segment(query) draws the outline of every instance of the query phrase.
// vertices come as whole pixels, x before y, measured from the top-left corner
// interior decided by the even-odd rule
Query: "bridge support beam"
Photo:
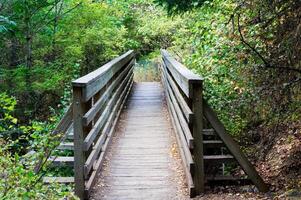
[[[81,200],[85,198],[85,184],[84,173],[85,157],[85,153],[83,150],[83,144],[85,136],[84,137],[83,122],[83,116],[85,112],[84,110],[85,104],[82,100],[82,88],[78,87],[73,87],[73,108],[74,130],[74,148],[74,164],[75,186],[75,193]]]
[[[203,137],[202,133],[203,127],[203,86],[202,81],[199,81],[190,83],[189,82],[192,93],[191,104],[192,102],[192,111],[194,114],[192,126],[192,133],[194,140],[193,151],[193,155],[195,162],[195,166],[193,174],[193,176],[195,187],[195,192],[194,196],[199,195],[204,192],[204,169],[203,148]]]

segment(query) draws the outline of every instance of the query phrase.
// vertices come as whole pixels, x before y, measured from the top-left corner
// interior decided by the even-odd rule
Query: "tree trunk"
[[[26,88],[29,93],[31,90],[31,77],[32,61],[32,40],[31,19],[30,9],[28,5],[26,7],[24,22],[25,22],[25,56],[26,74],[25,76]]]
[[[9,72],[7,80],[7,84],[9,89],[12,89],[14,85],[13,84],[13,71],[16,67],[18,65],[17,48],[17,40],[16,36],[14,32],[12,32],[11,44],[10,45],[9,50],[10,48],[9,68]]]

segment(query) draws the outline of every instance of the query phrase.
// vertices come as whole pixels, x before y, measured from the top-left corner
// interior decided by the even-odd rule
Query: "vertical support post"
[[[204,192],[204,170],[203,149],[203,133],[202,135],[203,129],[203,101],[202,82],[201,80],[196,82],[190,83],[190,85],[192,93],[192,110],[194,114],[194,116],[192,128],[192,133],[194,140],[194,146],[193,155],[195,162],[195,169],[193,176],[195,187],[195,195],[198,195]]]
[[[83,149],[84,135],[83,119],[85,103],[82,100],[82,88],[80,87],[73,87],[73,109],[74,131],[74,163],[75,185],[75,194],[82,200],[85,198],[85,181],[84,174],[85,154]]]

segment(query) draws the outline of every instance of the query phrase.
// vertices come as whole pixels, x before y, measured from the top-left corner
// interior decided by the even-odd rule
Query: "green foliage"
[[[252,91],[252,84],[242,75],[246,73],[244,66],[244,62],[250,57],[243,53],[244,46],[237,40],[233,40],[231,24],[227,24],[229,17],[232,13],[235,7],[230,1],[220,1],[216,0],[206,4],[201,8],[195,12],[184,14],[187,24],[178,31],[173,46],[171,50],[175,52],[183,58],[183,62],[191,69],[205,78],[204,86],[205,92],[205,97],[209,103],[215,109],[230,132],[234,135],[239,135],[246,126],[248,121],[246,114],[250,110],[249,106],[253,98]]]
[[[2,38],[0,42],[0,90],[5,92],[0,92],[0,143],[3,147],[0,151],[0,173],[8,169],[6,174],[0,174],[0,198],[9,199],[56,199],[68,195],[68,188],[56,185],[44,186],[41,182],[41,173],[49,175],[57,174],[70,175],[70,168],[58,171],[47,169],[47,163],[37,175],[32,171],[36,160],[43,157],[46,151],[56,146],[58,138],[51,135],[53,128],[66,107],[70,104],[71,94],[71,81],[96,69],[113,58],[131,49],[135,50],[140,60],[136,75],[148,80],[144,72],[152,79],[158,76],[158,70],[148,67],[156,63],[160,48],[167,48],[180,57],[185,65],[204,77],[205,97],[219,115],[231,134],[239,136],[252,125],[262,121],[277,122],[281,119],[297,121],[300,119],[300,75],[293,73],[300,68],[300,28],[299,24],[300,14],[300,3],[292,0],[285,1],[213,0],[191,0],[187,1],[175,0],[108,0],[104,1],[80,0],[13,0],[0,5],[0,34]],[[269,69],[282,69],[269,71],[265,62],[269,63]],[[163,8],[167,9],[169,15],[174,17],[168,17]],[[67,150],[63,155],[72,155]],[[55,150],[53,155],[60,155]]]
[[[12,112],[13,112],[17,102],[14,98],[9,97],[6,93],[0,93],[0,133],[4,133],[2,132],[9,130],[14,129],[18,121],[17,119],[12,116]],[[1,136],[2,134],[0,135]]]
[[[67,196],[72,196],[70,193],[71,188],[69,187],[55,184],[47,185],[43,184],[42,179],[44,175],[47,164],[37,174],[33,171],[39,159],[44,157],[46,151],[54,148],[58,143],[57,136],[52,136],[51,133],[55,123],[32,122],[30,126],[23,126],[18,124],[18,119],[12,116],[17,102],[15,99],[10,97],[4,93],[0,93],[0,146],[1,144],[0,153],[0,199],[60,199]],[[16,130],[20,132],[17,137],[13,135]],[[27,142],[27,144],[21,143],[22,140]],[[25,154],[21,152],[29,152]],[[53,122],[56,119],[52,119]]]
[[[185,9],[179,9],[182,4],[192,4],[185,1],[180,2],[170,1],[176,11],[180,11],[187,24],[176,32],[171,50],[181,57],[186,65],[205,78],[205,97],[217,112],[229,131],[233,134],[239,136],[255,124],[276,119],[280,116],[292,115],[297,110],[291,111],[290,106],[300,103],[300,74],[296,71],[300,70],[299,60],[300,44],[297,40],[298,25],[296,20],[299,15],[296,10],[300,9],[301,4],[294,1],[277,2],[265,1],[257,1],[215,0],[204,3],[200,8],[184,13]]]
[[[11,155],[6,151],[0,148],[0,169],[1,173],[0,186],[0,199],[49,199],[61,199],[67,196],[72,196],[69,192],[71,188],[64,186],[55,184],[47,185],[43,184],[41,179],[40,174],[35,174],[32,168],[31,160],[32,158],[28,155],[24,156],[20,156],[17,154]]]
[[[180,13],[184,11],[188,11],[194,8],[198,8],[211,1],[205,0],[184,0],[186,1],[178,0],[155,0],[155,2],[162,6],[166,8],[169,14],[171,14]]]
[[[4,16],[0,15],[0,33],[4,33],[10,31],[11,31],[16,27],[16,23],[13,21],[12,21],[8,18]]]

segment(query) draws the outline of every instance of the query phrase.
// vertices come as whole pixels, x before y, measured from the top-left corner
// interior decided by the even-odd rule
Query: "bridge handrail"
[[[204,190],[204,175],[203,152],[203,140],[202,136],[203,124],[203,114],[202,97],[203,99],[202,88],[203,78],[195,74],[173,58],[166,50],[161,50],[162,58],[162,64],[161,68],[162,80],[165,90],[167,102],[176,136],[181,155],[190,192],[190,196],[192,197],[203,192]]]
[[[172,123],[176,133],[177,142],[180,149],[181,156],[185,170],[187,182],[190,189],[190,196],[193,197],[204,192],[204,171],[203,138],[203,119],[211,124],[215,132],[240,165],[244,171],[261,192],[267,192],[268,188],[253,166],[240,149],[237,143],[228,135],[224,126],[215,113],[206,102],[203,98],[202,84],[203,80],[202,78],[194,74],[173,58],[166,50],[162,50],[162,67],[161,65],[162,80],[166,93],[167,101]]]
[[[192,98],[193,96],[193,85],[197,84],[201,84],[203,80],[203,78],[198,75],[195,74],[175,59],[165,50],[161,50],[162,58],[164,62],[167,67],[180,88],[185,93],[187,97]]]
[[[88,198],[90,191],[95,183],[95,179],[103,163],[106,152],[111,141],[113,132],[122,107],[128,95],[133,83],[133,67],[135,62],[134,51],[128,51],[128,52],[106,64],[100,68],[89,74],[74,81],[73,82],[73,96],[74,152],[75,193],[80,199],[84,199]]]
[[[58,123],[54,129],[51,134],[54,136],[58,136],[56,138],[56,140],[63,141],[67,135],[67,132],[70,127],[71,125],[72,127],[73,118],[72,120],[73,114],[73,110],[72,103],[67,109],[62,118]],[[38,160],[37,164],[35,166],[34,170],[37,174],[40,171],[46,161],[48,161],[49,158],[52,152],[52,149],[46,149],[46,150],[42,158]]]

